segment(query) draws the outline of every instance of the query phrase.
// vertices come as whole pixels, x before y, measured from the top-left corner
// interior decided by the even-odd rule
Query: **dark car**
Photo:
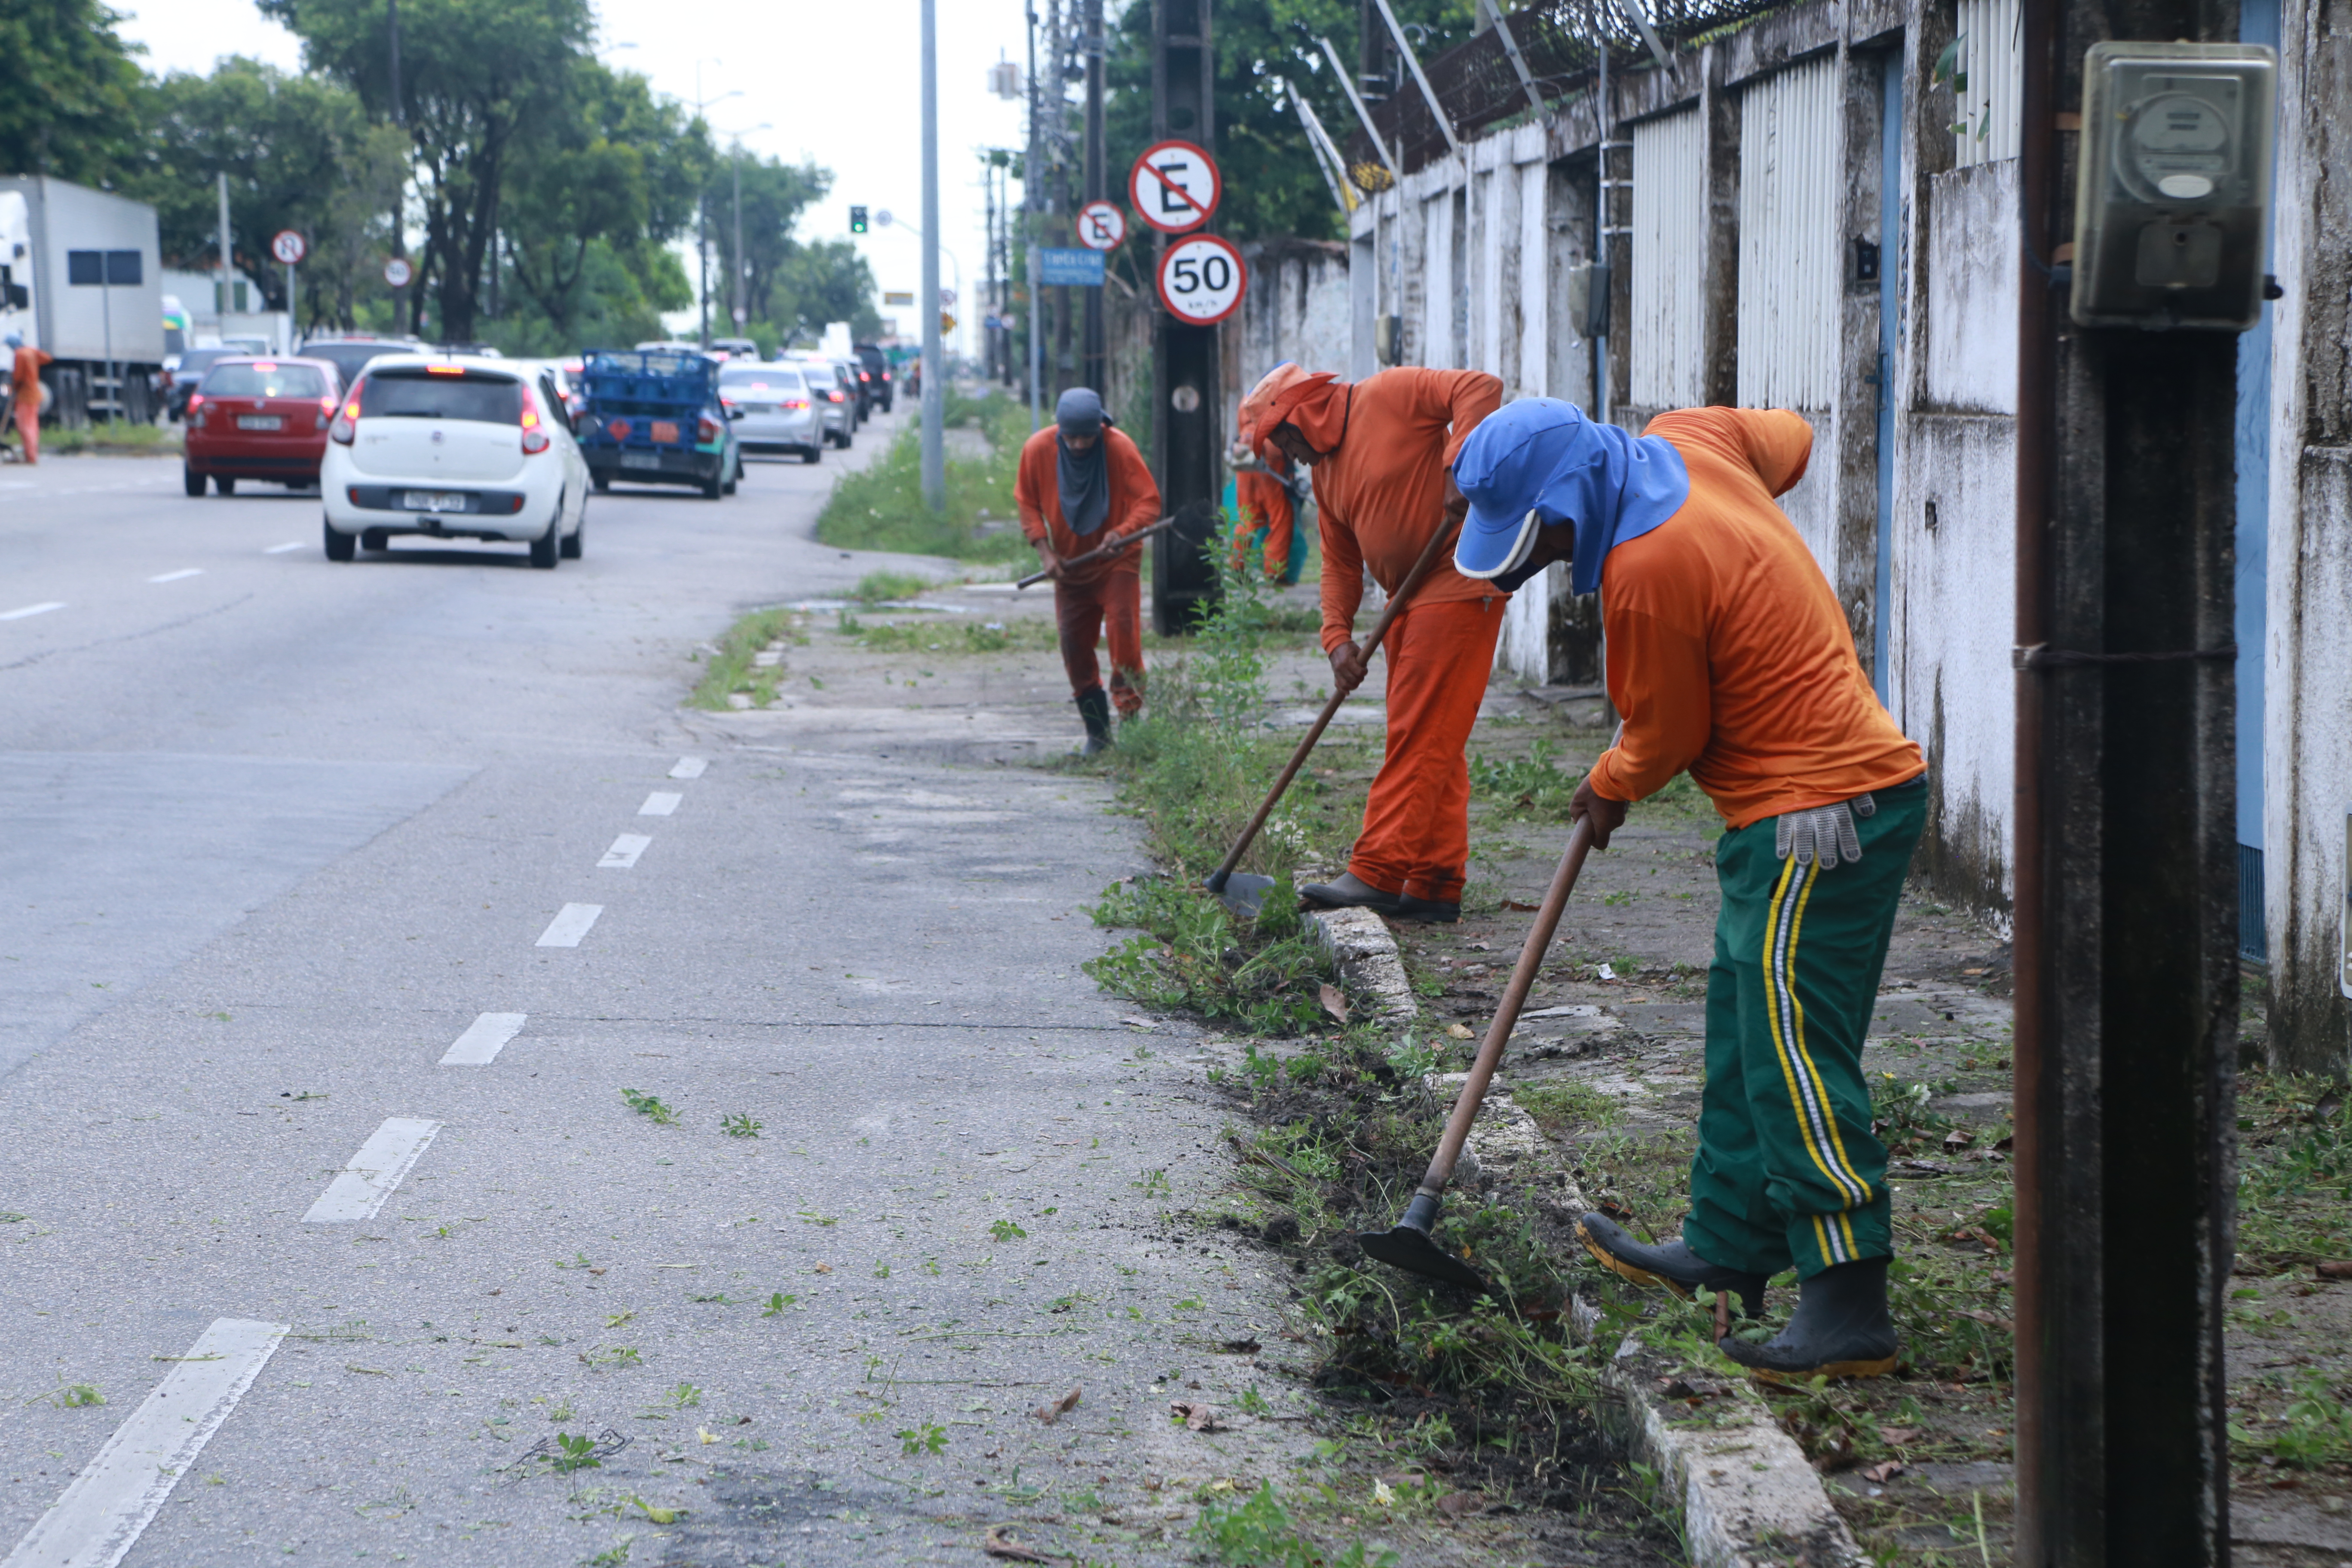
[[[185,419],[189,397],[201,383],[206,372],[219,360],[247,354],[247,350],[215,345],[184,350],[163,373],[165,408],[168,419],[176,422]]]
[[[299,352],[302,358],[328,361],[335,365],[343,386],[354,384],[362,369],[372,360],[389,354],[419,353],[418,345],[412,342],[358,336],[315,339],[305,343]]]
[[[184,471],[185,494],[202,496],[207,479],[221,496],[233,493],[239,479],[265,479],[297,489],[316,484],[341,385],[335,365],[322,359],[241,356],[215,362],[190,400]]]
[[[866,343],[855,345],[853,353],[866,372],[866,381],[870,401],[885,412],[890,412],[894,403],[893,375],[888,357],[877,344]]]

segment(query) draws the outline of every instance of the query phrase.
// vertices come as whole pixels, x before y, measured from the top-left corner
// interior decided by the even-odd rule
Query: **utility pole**
[[[1033,429],[1042,428],[1043,292],[1039,285],[1039,224],[1044,163],[1040,114],[1042,90],[1037,71],[1037,16],[1033,4],[1026,10],[1029,77],[1029,132],[1024,166],[1024,256],[1027,288],[1024,321]]]
[[[1220,455],[1223,450],[1217,327],[1183,323],[1163,310],[1157,315],[1152,424],[1159,482],[1166,511],[1182,521],[1153,540],[1153,626],[1163,637],[1191,631],[1199,612],[1216,603],[1217,578],[1210,554],[1220,486]],[[1153,6],[1153,139],[1182,138],[1215,153],[1214,63],[1210,0],[1157,0]],[[1153,258],[1154,269],[1171,237],[1160,235]]]
[[[392,116],[394,125],[404,129],[405,122],[400,47],[398,0],[387,0],[389,76]],[[405,178],[395,192],[392,215],[392,247],[394,258],[405,257],[404,212]],[[407,289],[411,334],[418,333],[421,318],[422,278],[413,273]],[[394,331],[398,332],[399,300],[395,300]]]
[[[922,312],[920,479],[925,507],[935,513],[945,507],[943,420],[944,398],[939,266],[939,200],[936,0],[920,0],[920,83],[922,247],[920,306]]]
[[[2223,330],[2083,327],[2071,320],[2071,267],[2052,261],[2071,232],[2080,146],[2086,47],[2103,38],[2234,41],[2236,10],[2191,0],[2054,0],[2023,5],[2016,475],[2014,1044],[2017,1563],[2022,1568],[2216,1568],[2231,1558],[2222,1310],[2231,1280],[2236,1026],[2232,488],[2236,335]]]
[[[735,335],[741,336],[748,320],[748,309],[745,292],[747,266],[743,248],[742,198],[740,177],[742,146],[739,138],[734,144],[731,163],[733,209],[732,257],[733,288],[731,291],[731,314]]]
[[[216,174],[217,214],[217,243],[219,251],[221,278],[218,313],[224,320],[235,309],[233,281],[234,277],[229,193],[226,172]]]
[[[1102,0],[1082,0],[1081,20],[1085,78],[1083,202],[1105,199],[1105,46]],[[1108,391],[1104,288],[1084,289],[1084,383],[1102,394]]]

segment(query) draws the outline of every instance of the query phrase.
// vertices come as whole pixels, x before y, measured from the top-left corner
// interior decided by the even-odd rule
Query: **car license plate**
[[[654,421],[650,426],[650,438],[656,445],[677,445],[680,439],[678,423],[672,421]]]
[[[411,490],[404,492],[403,504],[407,510],[432,512],[462,512],[467,510],[468,497],[463,492]]]
[[[278,416],[254,415],[237,416],[237,427],[242,430],[265,431],[276,431],[283,428],[283,418]]]
[[[660,454],[649,451],[625,450],[621,456],[621,466],[625,468],[638,468],[657,469],[661,465]]]

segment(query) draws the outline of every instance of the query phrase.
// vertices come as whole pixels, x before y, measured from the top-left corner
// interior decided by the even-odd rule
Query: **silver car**
[[[857,422],[856,392],[835,361],[814,356],[796,356],[789,363],[806,375],[813,399],[823,417],[825,439],[845,450],[852,445]]]
[[[804,464],[817,464],[827,438],[825,416],[820,412],[800,363],[736,363],[723,367],[719,378],[719,397],[734,426],[740,448],[746,453],[798,453]]]

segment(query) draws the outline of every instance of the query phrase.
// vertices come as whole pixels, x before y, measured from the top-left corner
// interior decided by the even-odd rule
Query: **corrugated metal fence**
[[[1704,279],[1700,266],[1704,217],[1704,158],[1699,110],[1695,107],[1635,123],[1631,130],[1633,150],[1630,402],[1641,407],[1670,408],[1703,405],[1703,342]]]
[[[1823,410],[1833,403],[1838,348],[1838,300],[1842,264],[1835,219],[1838,160],[1838,86],[1834,58],[1826,57],[1769,75],[1742,91],[1740,102],[1739,272],[1738,300],[1738,400],[1744,406]]]
[[[1962,167],[2017,157],[2021,140],[2022,70],[2021,0],[1958,0],[1952,81],[1958,115],[1955,130],[1955,163]]]

